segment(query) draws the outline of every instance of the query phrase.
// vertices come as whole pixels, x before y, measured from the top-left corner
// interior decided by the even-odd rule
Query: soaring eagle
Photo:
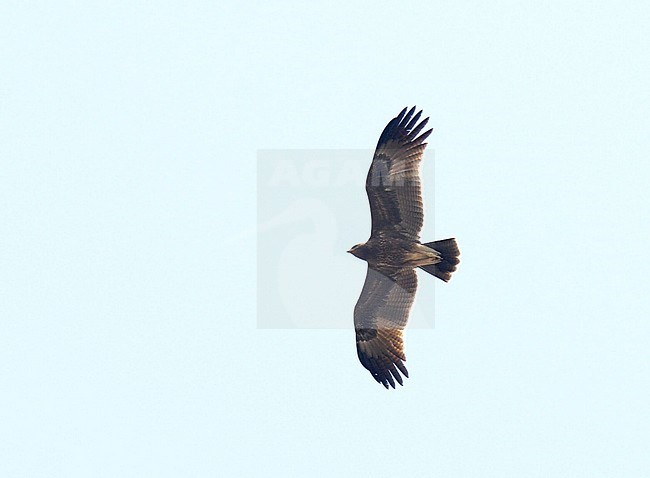
[[[447,282],[459,262],[459,250],[454,238],[421,244],[419,236],[423,222],[423,208],[419,172],[420,163],[426,146],[425,140],[431,133],[431,128],[418,136],[427,123],[429,118],[419,122],[422,111],[414,115],[415,106],[407,112],[407,107],[389,122],[380,137],[366,181],[366,190],[369,200],[372,220],[371,235],[367,242],[353,246],[348,252],[368,263],[366,279],[359,299],[354,310],[357,352],[360,361],[378,383],[395,388],[395,381],[403,385],[402,375],[408,377],[405,361],[403,334],[417,288],[415,268],[419,268]]]

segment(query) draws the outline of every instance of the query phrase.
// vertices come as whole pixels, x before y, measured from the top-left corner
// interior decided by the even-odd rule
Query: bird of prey
[[[427,145],[424,141],[432,133],[430,129],[419,135],[427,123],[429,118],[419,122],[422,111],[414,115],[415,106],[407,112],[407,107],[390,121],[381,134],[366,181],[366,190],[370,205],[372,224],[370,237],[366,242],[353,246],[348,252],[368,263],[367,273],[363,288],[354,310],[357,352],[360,361],[378,383],[395,388],[395,381],[403,385],[402,375],[408,377],[405,361],[403,334],[417,288],[417,276],[414,268],[419,268],[447,283],[459,262],[460,253],[454,238],[421,244],[419,235],[423,224],[423,208],[419,170],[423,153]]]

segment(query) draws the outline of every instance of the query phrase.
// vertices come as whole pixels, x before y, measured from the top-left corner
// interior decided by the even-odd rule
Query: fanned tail
[[[446,282],[450,280],[452,274],[456,269],[460,261],[459,259],[460,251],[454,237],[449,239],[441,240],[422,244],[438,252],[442,257],[442,261],[436,264],[423,266],[419,266],[423,270]]]

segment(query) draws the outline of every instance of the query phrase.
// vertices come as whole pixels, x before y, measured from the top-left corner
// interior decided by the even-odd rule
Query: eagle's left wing
[[[391,272],[387,271],[381,272],[368,266],[367,274],[361,294],[354,311],[357,351],[359,359],[363,366],[369,370],[375,380],[387,387],[391,386],[395,389],[395,379],[401,386],[403,382],[400,372],[407,378],[409,373],[403,363],[406,359],[403,344],[403,330],[406,325],[417,287],[417,277],[414,269],[403,269]]]
[[[431,129],[419,134],[428,122],[428,117],[418,124],[422,111],[414,115],[415,106],[409,112],[405,109],[388,123],[381,135],[366,180],[366,190],[370,205],[372,220],[371,236],[378,236],[381,232],[394,231],[418,241],[423,222],[423,211],[419,171],[420,163],[427,143],[423,143],[431,133]]]

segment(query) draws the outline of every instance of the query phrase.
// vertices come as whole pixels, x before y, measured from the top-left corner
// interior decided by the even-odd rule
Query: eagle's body
[[[358,355],[361,362],[370,372],[376,380],[387,388],[403,382],[400,372],[408,378],[408,373],[403,363],[406,359],[403,349],[403,333],[417,288],[417,276],[414,269],[418,267],[447,282],[457,267],[459,251],[454,238],[422,244],[418,237],[424,221],[419,173],[420,162],[431,130],[417,136],[427,123],[428,118],[417,124],[422,112],[413,115],[415,108],[407,112],[406,108],[388,124],[382,133],[366,181],[366,188],[370,205],[372,220],[371,236],[366,243],[355,245],[349,252],[368,263],[368,271],[361,295],[355,307],[354,316]]]
[[[351,250],[351,253],[357,257],[367,261],[370,267],[377,269],[393,269],[397,270],[406,267],[412,268],[427,265],[435,264],[440,262],[440,255],[434,250],[420,244],[419,242],[404,238],[397,234],[391,234],[381,233],[376,237],[372,237],[365,243],[359,245]]]

